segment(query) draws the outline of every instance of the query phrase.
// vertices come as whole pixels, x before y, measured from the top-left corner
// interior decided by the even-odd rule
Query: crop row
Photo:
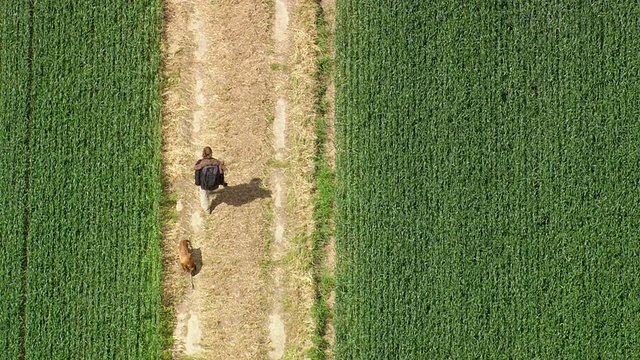
[[[160,1],[71,1],[43,0],[11,9],[23,15],[20,25],[27,25],[26,39],[3,38],[3,59],[22,54],[16,61],[24,71],[16,75],[3,65],[2,77],[20,76],[18,83],[28,83],[29,93],[2,93],[0,99],[27,121],[14,122],[7,117],[3,118],[9,140],[2,138],[3,148],[16,142],[15,153],[3,153],[2,163],[13,163],[1,173],[13,171],[13,178],[2,176],[2,201],[13,199],[10,211],[17,222],[2,216],[1,225],[16,227],[12,235],[18,245],[11,258],[1,259],[18,274],[17,283],[7,283],[14,297],[26,299],[17,303],[22,314],[13,328],[9,348],[14,349],[16,335],[26,358],[41,359],[85,358],[96,359],[128,358],[132,359],[157,358],[160,350],[159,321],[160,277],[160,239],[158,219],[158,201],[160,193],[160,104],[158,86]]]
[[[23,254],[25,243],[25,226],[27,139],[27,120],[26,122],[29,72],[28,52],[29,34],[29,13],[23,10],[21,1],[3,1],[0,6],[0,149],[0,243],[0,325],[0,352],[9,359],[16,359],[20,357],[21,331],[21,320],[23,309]]]
[[[640,7],[624,1],[577,2],[564,0],[507,2],[499,1],[343,1],[337,4],[336,76],[337,182],[336,359],[532,358],[629,358],[640,352],[637,336],[640,306],[640,213],[638,188],[640,163]]]

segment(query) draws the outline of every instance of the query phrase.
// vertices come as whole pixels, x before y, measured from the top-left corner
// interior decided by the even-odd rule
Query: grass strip
[[[316,83],[317,83],[315,112],[316,112],[314,169],[315,191],[313,199],[313,219],[315,226],[312,236],[313,249],[312,254],[312,262],[314,270],[313,278],[315,286],[315,293],[312,311],[315,327],[312,334],[313,347],[306,353],[310,358],[316,360],[324,359],[328,343],[324,338],[327,322],[332,316],[327,301],[333,288],[333,278],[322,263],[326,255],[324,248],[333,234],[331,222],[333,218],[333,208],[335,192],[334,185],[334,173],[328,162],[326,148],[329,116],[328,112],[329,108],[326,97],[326,92],[331,76],[333,66],[327,43],[329,39],[329,32],[321,3],[316,3],[316,43],[318,50],[316,57]]]

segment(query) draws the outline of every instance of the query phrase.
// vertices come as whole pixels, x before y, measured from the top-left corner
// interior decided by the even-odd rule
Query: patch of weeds
[[[276,71],[286,71],[288,70],[288,66],[285,64],[275,63],[271,63],[270,66],[271,70]]]
[[[260,261],[261,265],[261,272],[263,276],[268,277],[271,272],[272,268],[272,262],[270,259],[266,258],[265,258]]]
[[[179,72],[171,72],[164,74],[160,82],[160,89],[164,91],[165,90],[174,86],[180,83],[180,76]]]
[[[174,223],[177,219],[177,211],[175,210],[177,202],[177,196],[174,194],[170,194],[165,191],[161,197],[160,202],[160,221],[163,226],[168,226]]]
[[[171,348],[175,339],[173,336],[173,330],[175,326],[175,316],[173,307],[169,306],[162,306],[160,319],[161,323],[162,346],[163,350],[161,351],[160,358],[162,360],[174,360],[173,353]]]
[[[163,230],[169,229],[177,220],[177,212],[176,208],[177,200],[177,195],[170,192],[169,182],[166,176],[162,175],[162,190],[159,206],[159,211],[160,225]],[[160,354],[160,359],[165,360],[173,360],[173,353],[171,349],[174,341],[173,332],[175,325],[175,315],[173,307],[162,305],[160,316],[160,326],[162,346],[162,350]]]
[[[289,166],[289,161],[277,160],[274,158],[269,158],[268,160],[267,158],[266,164],[267,166],[277,168],[285,168]]]
[[[265,115],[265,119],[268,125],[271,126],[273,124],[275,117],[276,116],[272,113],[268,113]]]

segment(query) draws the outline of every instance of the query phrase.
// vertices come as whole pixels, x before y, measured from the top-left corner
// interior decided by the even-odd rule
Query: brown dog
[[[189,240],[181,240],[179,244],[178,252],[180,265],[184,271],[188,271],[191,273],[196,267],[193,261],[192,262],[190,251],[191,245]]]

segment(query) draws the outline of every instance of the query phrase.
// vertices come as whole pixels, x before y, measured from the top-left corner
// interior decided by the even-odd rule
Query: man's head
[[[202,157],[205,158],[211,158],[212,156],[212,149],[208,146],[207,146],[203,148]]]

